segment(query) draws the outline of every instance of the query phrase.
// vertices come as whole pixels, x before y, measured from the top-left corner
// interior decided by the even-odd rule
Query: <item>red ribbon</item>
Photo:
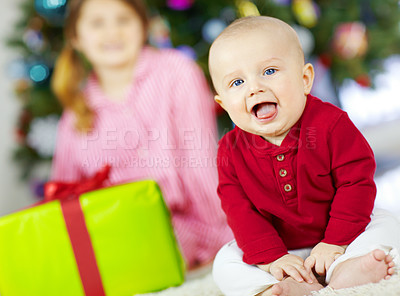
[[[54,182],[49,182],[45,184],[44,193],[45,191],[45,201],[60,200],[61,207],[69,236],[80,275],[81,280],[86,296],[105,296],[105,293],[95,256],[89,233],[87,229],[83,212],[79,200],[79,196],[86,192],[101,188],[105,180],[107,180],[111,167],[107,165],[92,177],[76,183]]]
[[[83,193],[98,189],[103,187],[103,184],[108,178],[111,167],[110,165],[107,165],[97,172],[93,177],[82,180],[78,182],[72,182],[72,183],[52,181],[46,183],[44,187],[44,195],[45,201],[60,200],[71,198],[77,198]]]

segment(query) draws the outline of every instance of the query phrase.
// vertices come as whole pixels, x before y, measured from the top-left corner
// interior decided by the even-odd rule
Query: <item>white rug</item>
[[[398,271],[388,280],[382,280],[381,282],[374,284],[369,284],[352,288],[333,290],[328,287],[312,294],[312,296],[400,296],[400,276]],[[148,296],[224,296],[222,294],[215,284],[210,273],[200,278],[188,280],[182,285],[178,287],[174,287],[157,293],[142,294]]]

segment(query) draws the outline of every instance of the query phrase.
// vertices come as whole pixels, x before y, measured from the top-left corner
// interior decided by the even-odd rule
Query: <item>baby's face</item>
[[[210,67],[212,78],[217,94],[215,99],[228,113],[235,124],[240,128],[248,132],[259,135],[279,146],[290,129],[299,119],[304,109],[306,101],[306,95],[310,92],[313,78],[313,67],[309,64],[305,65],[300,47],[296,45],[297,40],[284,30],[277,28],[262,28],[258,27],[238,35],[221,38],[213,46],[210,52]]]

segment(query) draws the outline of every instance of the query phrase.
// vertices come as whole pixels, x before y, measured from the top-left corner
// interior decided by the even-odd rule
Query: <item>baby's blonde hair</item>
[[[246,17],[240,18],[233,22],[221,32],[221,33],[214,41],[210,48],[210,54],[215,46],[227,39],[232,38],[240,38],[240,35],[245,33],[251,30],[262,28],[269,29],[275,29],[277,34],[282,33],[286,33],[286,35],[290,40],[293,44],[294,48],[293,49],[297,51],[302,62],[304,63],[305,60],[303,51],[297,34],[295,30],[289,25],[283,21],[279,19],[273,17],[265,16],[250,16]],[[212,68],[209,63],[209,70],[212,78]]]

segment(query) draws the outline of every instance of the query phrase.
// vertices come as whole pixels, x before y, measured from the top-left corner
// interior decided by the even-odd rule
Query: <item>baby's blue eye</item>
[[[243,83],[245,82],[241,79],[237,79],[235,80],[231,83],[231,86],[239,86]]]
[[[267,69],[266,71],[265,69],[264,75],[271,75],[275,73],[276,71],[276,69]]]

